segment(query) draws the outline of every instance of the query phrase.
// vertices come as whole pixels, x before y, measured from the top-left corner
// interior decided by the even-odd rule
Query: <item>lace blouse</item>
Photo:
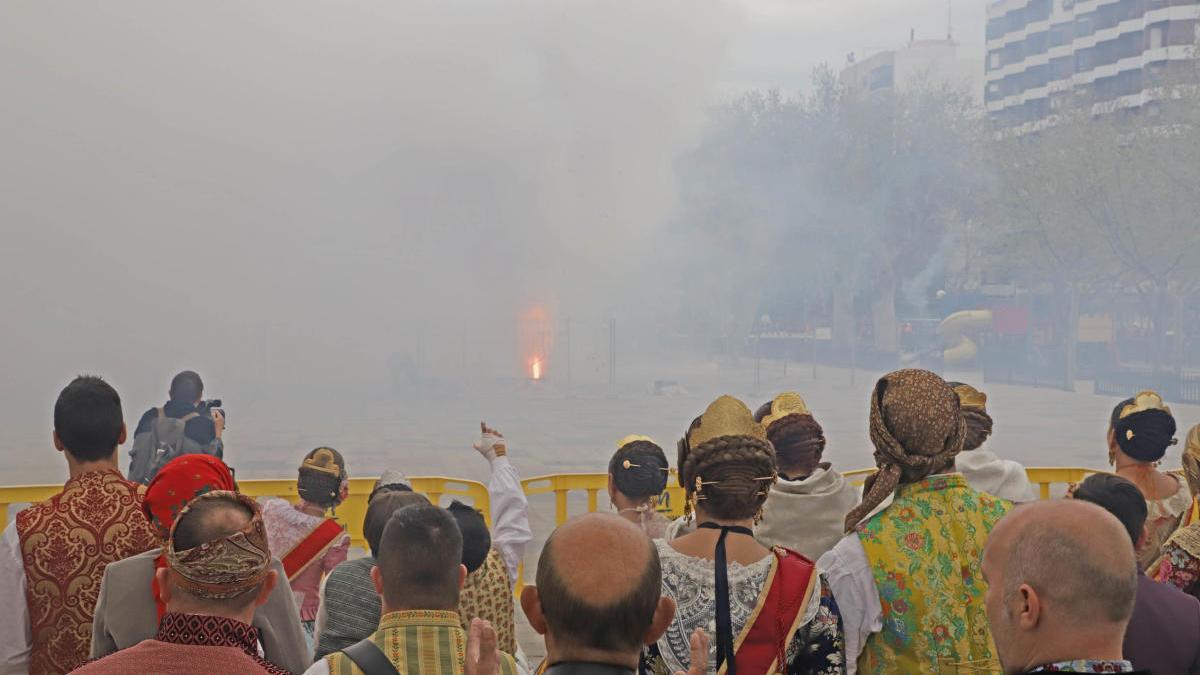
[[[678,552],[664,540],[656,540],[662,567],[663,594],[674,599],[679,607],[664,636],[644,654],[642,673],[671,673],[688,669],[690,662],[690,635],[695,628],[702,627],[711,637],[716,635],[716,610],[714,562],[708,559],[692,557]],[[842,634],[837,606],[822,577],[819,592],[814,592],[802,615],[801,624],[787,650],[787,673],[815,673],[820,675],[844,672]],[[766,581],[772,566],[773,556],[766,556],[761,561],[748,565],[729,563],[728,572],[732,627],[735,636],[743,630],[758,604],[759,596],[766,591]],[[709,673],[716,673],[716,643],[710,638]]]

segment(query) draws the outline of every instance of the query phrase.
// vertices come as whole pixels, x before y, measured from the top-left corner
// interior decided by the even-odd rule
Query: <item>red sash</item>
[[[768,592],[764,595],[742,631],[735,640],[735,658],[739,675],[764,675],[783,671],[786,650],[799,625],[800,620],[818,580],[814,564],[798,553],[785,548],[775,547],[774,552],[777,559],[768,579]],[[727,667],[723,665],[718,675],[726,673]]]
[[[286,554],[282,558],[281,562],[289,582],[291,581],[329,548],[344,531],[341,526],[335,520],[327,518]]]

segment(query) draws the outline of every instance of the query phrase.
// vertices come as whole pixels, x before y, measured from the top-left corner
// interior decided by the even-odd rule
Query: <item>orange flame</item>
[[[535,358],[531,363],[530,369],[531,377],[534,381],[542,379],[542,362],[540,358]]]

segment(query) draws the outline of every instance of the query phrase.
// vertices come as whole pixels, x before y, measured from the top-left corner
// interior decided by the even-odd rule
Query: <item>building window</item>
[[[996,51],[989,53],[989,69],[994,70],[1000,68],[1001,64],[1000,53],[1001,52]]]
[[[1165,26],[1161,24],[1157,24],[1149,27],[1149,32],[1148,49],[1160,49],[1165,46]]]

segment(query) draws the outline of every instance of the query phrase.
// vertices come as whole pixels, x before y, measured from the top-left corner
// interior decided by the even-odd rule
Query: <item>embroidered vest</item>
[[[460,620],[457,612],[422,610],[389,613],[383,616],[378,629],[370,638],[402,675],[415,675],[425,673],[437,673],[441,675],[463,675],[466,655],[467,634],[460,626]],[[364,675],[362,671],[341,651],[326,656],[330,675]],[[504,675],[517,675],[517,666],[512,656],[501,652],[499,674]]]
[[[104,570],[108,563],[147,551],[158,546],[154,532],[142,512],[140,485],[126,481],[116,469],[86,473],[68,481],[61,492],[48,500],[31,506],[17,514],[15,519],[26,579],[26,597],[32,634],[30,675],[48,675],[68,672],[87,660],[89,655],[93,615]]]
[[[893,504],[858,526],[857,531],[869,561],[883,610],[883,630],[870,636],[858,661],[861,673],[885,673],[951,672],[970,663],[981,666],[993,661],[995,652],[983,605],[985,586],[980,568],[981,557],[988,533],[1013,505],[1009,502],[969,488],[962,474],[937,475],[899,488]]]
[[[459,612],[464,630],[468,627],[471,619],[480,618],[489,621],[496,631],[498,648],[503,652],[511,654],[516,652],[516,644],[514,622],[514,596],[507,569],[500,554],[493,548],[489,553],[483,565],[468,576],[460,594]]]

